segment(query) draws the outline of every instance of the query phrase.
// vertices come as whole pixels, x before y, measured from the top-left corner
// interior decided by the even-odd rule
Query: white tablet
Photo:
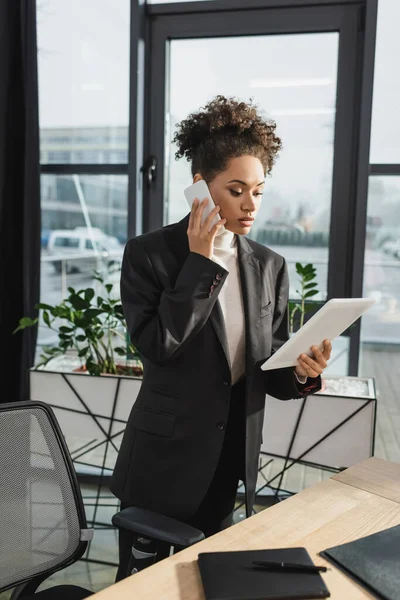
[[[312,356],[311,346],[318,346],[322,349],[324,339],[333,340],[341,334],[375,303],[375,300],[368,298],[337,298],[328,301],[280,348],[268,359],[261,366],[261,370],[270,370],[283,368],[297,365],[300,354],[304,353]]]

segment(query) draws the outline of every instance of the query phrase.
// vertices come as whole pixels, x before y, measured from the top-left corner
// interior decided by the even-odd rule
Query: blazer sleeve
[[[263,371],[264,375],[265,389],[266,393],[278,399],[287,400],[302,397],[320,390],[321,388],[321,377],[313,378],[308,378],[304,384],[299,383],[295,376],[293,367],[267,371]],[[289,311],[288,307],[289,293],[289,280],[286,261],[284,259],[282,266],[278,274],[276,285],[275,308],[272,326],[272,354],[278,350],[289,338]]]
[[[146,251],[140,242],[134,237],[126,245],[122,262],[120,288],[122,305],[129,335],[133,345],[137,348],[143,357],[156,364],[164,364],[181,352],[206,323],[218,297],[220,290],[229,272],[211,260],[197,253],[189,253],[178,275],[173,287],[163,289]]]

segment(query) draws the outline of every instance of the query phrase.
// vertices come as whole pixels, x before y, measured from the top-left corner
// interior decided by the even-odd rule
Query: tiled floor
[[[400,395],[398,391],[400,387],[400,352],[366,350],[363,354],[362,375],[375,378],[378,398],[378,404],[375,446],[375,456],[400,463]],[[81,561],[54,575],[45,582],[40,589],[61,583],[78,585],[96,591],[113,584],[117,567],[88,562]],[[286,472],[282,482],[282,488],[294,492],[302,490],[331,476],[330,471],[297,465]],[[117,562],[117,535],[113,529],[96,529],[89,556],[93,559],[113,562]],[[108,493],[108,497],[102,502],[106,505],[99,509],[96,520],[110,524],[112,514],[117,510],[117,503]],[[263,470],[265,478],[270,478],[282,468],[283,461],[276,459]],[[235,521],[245,518],[242,506],[235,513]],[[82,490],[85,496],[93,495],[93,489],[86,487]],[[6,600],[11,596],[9,591],[0,595],[0,600]],[[87,518],[92,518],[92,508],[87,505]],[[257,484],[261,487],[265,481],[261,473]],[[266,508],[264,504],[255,506],[257,512]],[[264,456],[262,461],[266,463],[268,459]]]

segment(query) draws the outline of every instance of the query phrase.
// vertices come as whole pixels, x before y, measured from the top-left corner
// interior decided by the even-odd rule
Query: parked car
[[[54,256],[53,266],[58,274],[62,269],[62,261],[66,260],[66,268],[67,272],[91,272],[96,269],[106,266],[108,268],[119,265],[122,259],[124,246],[120,244],[117,238],[106,234],[101,230],[97,228],[92,228],[78,227],[72,230],[55,230],[50,233],[47,249],[49,256]]]
[[[398,240],[389,240],[383,243],[382,246],[382,251],[386,254],[390,255],[396,258],[400,258],[400,239],[396,239]]]

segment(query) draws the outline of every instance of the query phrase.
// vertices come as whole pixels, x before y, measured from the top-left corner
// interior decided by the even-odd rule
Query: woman
[[[178,144],[177,158],[185,157],[190,161],[194,183],[203,178],[207,183],[216,207],[203,224],[201,217],[206,203],[195,202],[189,215],[180,222],[130,240],[125,249],[121,278],[121,298],[131,339],[142,355],[144,370],[142,386],[128,422],[113,475],[111,489],[124,506],[139,506],[179,519],[201,529],[207,537],[231,525],[238,480],[244,481],[246,492],[246,514],[251,516],[254,499],[266,393],[283,400],[304,396],[320,389],[320,377],[330,356],[331,346],[327,340],[323,352],[313,347],[313,358],[303,355],[295,368],[261,371],[261,364],[288,339],[288,278],[285,260],[273,251],[245,237],[249,233],[260,206],[266,175],[270,173],[281,144],[275,133],[275,124],[264,119],[253,104],[218,96],[201,111],[191,115],[179,124],[174,140]],[[120,540],[121,563],[119,578],[123,575],[132,540],[122,536]],[[209,231],[211,222],[218,212],[221,218]]]

